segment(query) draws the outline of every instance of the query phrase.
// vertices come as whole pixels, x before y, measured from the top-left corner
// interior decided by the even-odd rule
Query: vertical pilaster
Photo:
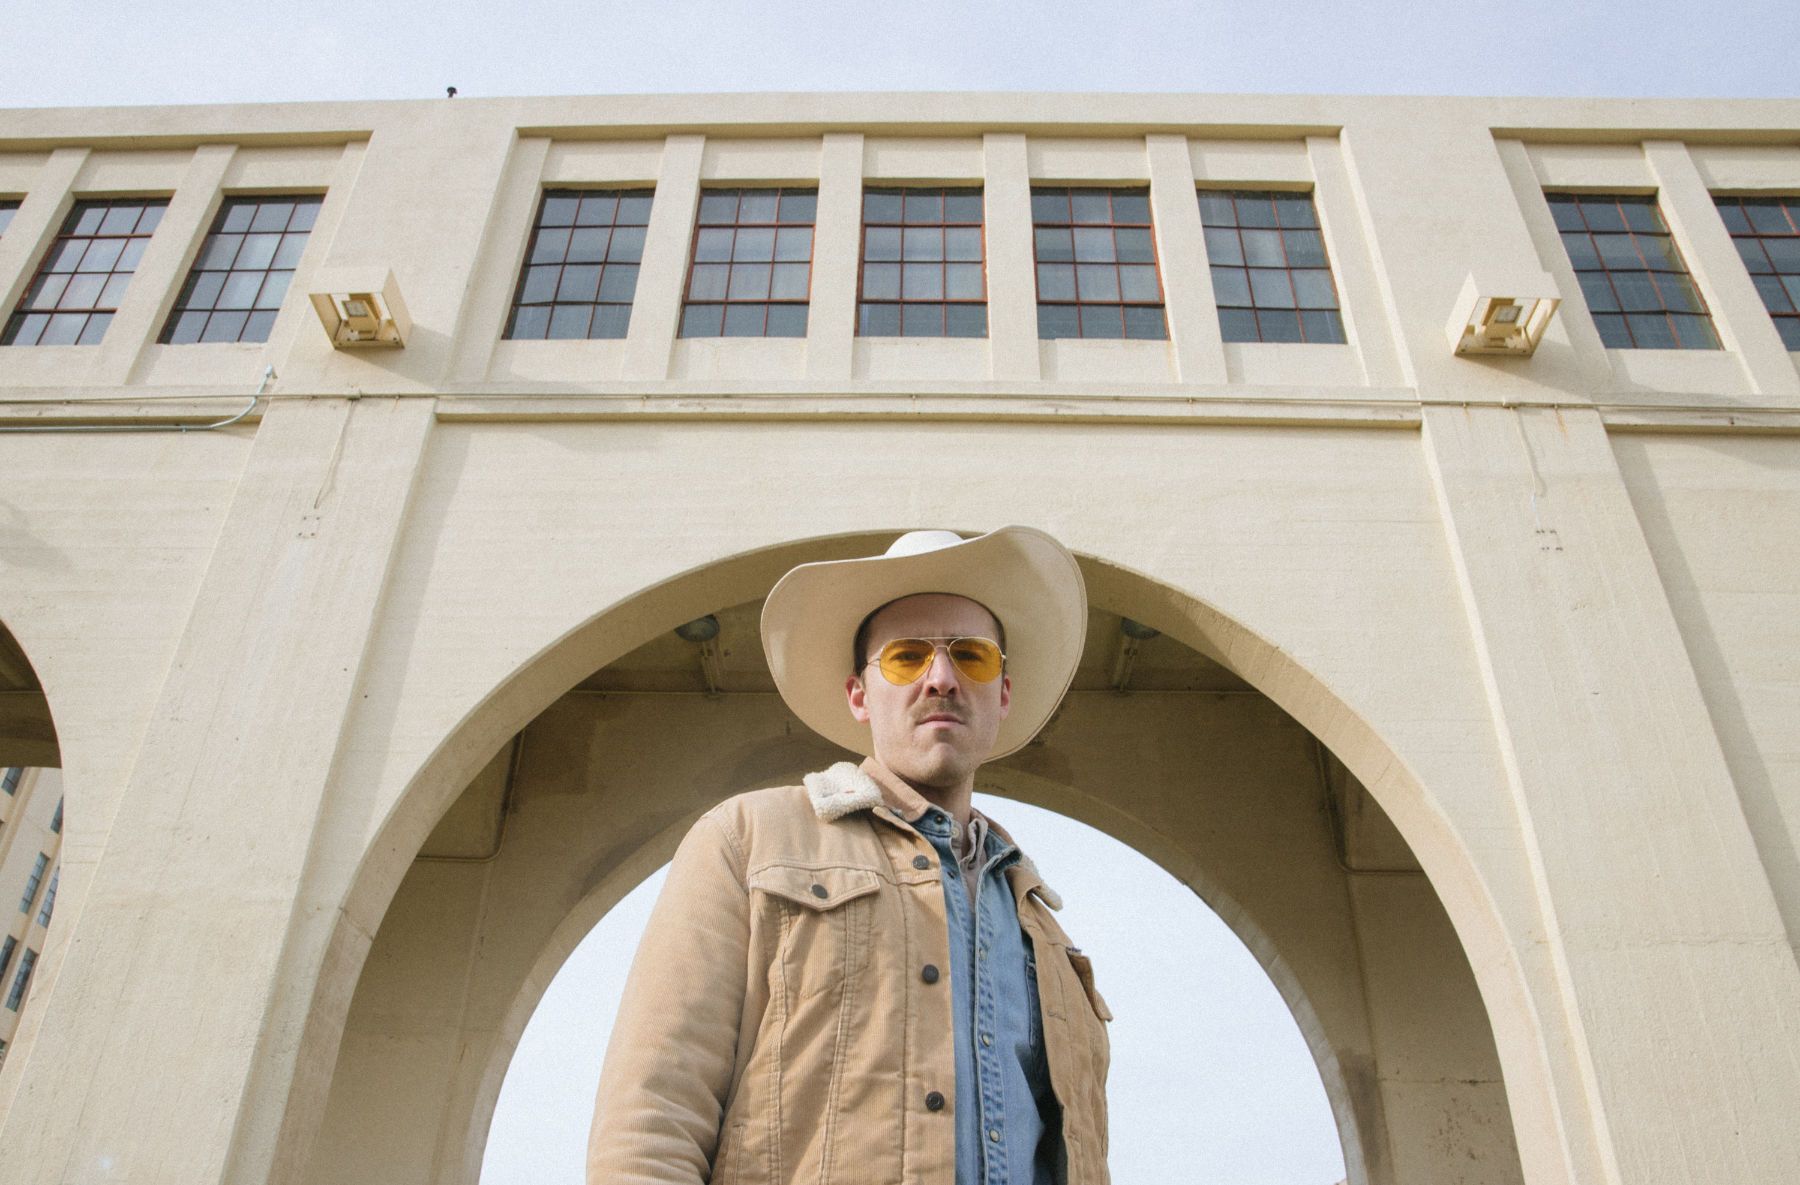
[[[1710,193],[1685,144],[1671,141],[1647,141],[1642,145],[1646,160],[1660,187],[1660,207],[1709,306],[1724,349],[1735,352],[1755,392],[1783,403],[1800,402],[1800,375],[1726,229]]]
[[[1349,341],[1357,351],[1367,383],[1379,387],[1404,386],[1409,379],[1400,361],[1391,322],[1383,315],[1386,309],[1380,279],[1369,251],[1359,199],[1346,166],[1341,144],[1336,136],[1311,136],[1305,142],[1315,181],[1314,202],[1330,253],[1330,263],[1340,294],[1340,307]]]
[[[626,342],[626,351],[621,377],[628,380],[661,380],[668,377],[673,343],[678,334],[689,247],[696,217],[705,140],[702,135],[670,135],[665,141]]]
[[[863,138],[860,133],[825,133],[821,147],[819,195],[815,225],[811,291],[808,318],[806,374],[809,379],[848,383],[851,377],[856,310],[857,274],[860,250]]]
[[[1661,1185],[1702,1180],[1750,1185],[1783,1178],[1800,1156],[1800,1135],[1789,1125],[1742,1121],[1767,1112],[1768,1100],[1800,1097],[1800,976],[1676,623],[1596,412],[1427,407],[1423,408],[1425,448],[1540,900],[1555,980],[1539,996],[1572,1174],[1577,1181]]]
[[[1166,314],[1178,380],[1193,384],[1224,384],[1227,380],[1222,339],[1206,256],[1191,152],[1186,135],[1150,134],[1146,139],[1151,201]]]
[[[246,1089],[255,1076],[282,1083],[304,1020],[279,1002],[306,999],[283,981],[319,970],[283,963],[298,934],[331,921],[295,906],[341,739],[358,702],[357,690],[433,415],[431,400],[276,402],[263,421],[92,878],[54,988],[41,1002],[43,1023],[0,1133],[14,1182],[104,1182],[124,1174],[143,1185],[208,1185],[269,1179],[274,1130],[262,1117],[280,1103]],[[154,1072],[120,1074],[105,1066],[155,1067]]]
[[[997,381],[1031,382],[1040,379],[1040,369],[1029,167],[1025,137],[1015,133],[990,133],[983,137],[985,164],[984,195],[985,238],[987,255],[990,377]]]

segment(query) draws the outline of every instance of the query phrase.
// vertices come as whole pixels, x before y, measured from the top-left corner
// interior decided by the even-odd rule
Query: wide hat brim
[[[984,605],[1000,620],[1006,634],[1007,672],[1011,679],[1011,708],[1000,727],[991,761],[1026,745],[1052,716],[1070,685],[1083,650],[1087,621],[1085,585],[1073,555],[1058,541],[1033,527],[1007,526],[971,539],[925,551],[804,564],[789,571],[769,594],[762,613],[761,632],[767,662],[786,704],[806,725],[834,743],[864,756],[873,756],[872,730],[852,717],[845,696],[856,630],[869,613],[895,599],[924,592],[965,596]]]

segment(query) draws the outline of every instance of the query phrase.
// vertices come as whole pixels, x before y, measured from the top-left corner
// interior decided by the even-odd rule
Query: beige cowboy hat
[[[1011,525],[968,540],[946,530],[919,530],[900,535],[883,555],[798,565],[778,582],[763,605],[761,631],[766,659],[782,697],[802,722],[834,743],[865,756],[874,754],[871,729],[852,718],[843,689],[853,661],[854,636],[864,617],[892,600],[926,592],[964,596],[985,605],[1003,625],[1012,695],[1010,712],[1001,724],[991,760],[1022,748],[1050,718],[1070,685],[1083,649],[1087,622],[1085,585],[1073,555],[1058,541],[1038,529]]]

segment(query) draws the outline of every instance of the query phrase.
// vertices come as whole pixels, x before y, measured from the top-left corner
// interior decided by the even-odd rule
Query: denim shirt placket
[[[1031,1072],[1026,1091],[1007,1092],[1004,1057],[1011,1056],[1000,1021],[1000,980],[1008,970],[987,956],[996,950],[997,926],[1009,923],[1016,932],[1018,925],[1002,872],[1021,857],[1018,849],[994,837],[980,866],[971,907],[951,841],[952,820],[934,807],[913,823],[938,852],[951,940],[956,1062],[956,1176],[958,1185],[1029,1185],[1041,1176],[1035,1149],[1044,1127],[1036,1093],[1046,1088],[1036,1080],[1043,1071]],[[1022,998],[1015,1003],[1029,1013],[1023,1019],[1041,1048],[1041,1020],[1036,1015],[1033,985],[1024,982],[1030,971],[1021,949]],[[1022,1151],[1025,1161],[1022,1172],[1015,1173],[1008,1156]],[[1008,1097],[1023,1092],[1025,1099]],[[996,892],[1008,898],[997,902]]]

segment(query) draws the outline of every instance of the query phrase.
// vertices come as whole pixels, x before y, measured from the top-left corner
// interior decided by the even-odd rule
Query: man
[[[1025,745],[1052,715],[1073,677],[1086,630],[1086,593],[1072,555],[1042,531],[1010,526],[968,541],[945,531],[909,532],[878,557],[798,566],[775,586],[762,613],[763,644],[780,693],[803,723],[867,759],[806,776],[804,785],[740,794],[703,815],[680,846],[634,961],[603,1069],[588,1157],[588,1185],[621,1183],[1003,1185],[1105,1185],[1107,1013],[1088,963],[1051,916],[1060,903],[1001,828],[971,809],[976,769]]]

